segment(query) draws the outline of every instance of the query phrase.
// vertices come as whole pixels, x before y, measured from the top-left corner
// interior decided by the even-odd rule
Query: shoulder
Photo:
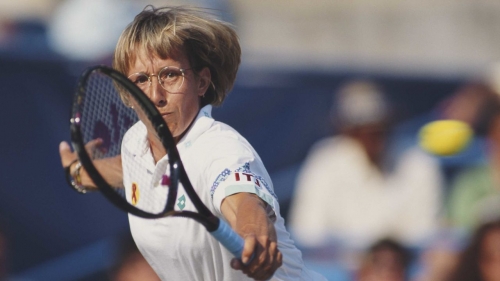
[[[364,154],[359,144],[354,140],[348,137],[342,136],[335,136],[331,137],[328,137],[321,139],[314,144],[310,149],[306,158],[306,162],[316,162],[314,163],[328,162],[330,166],[335,162],[341,161],[343,163],[348,160],[353,161],[362,161]]]
[[[210,194],[213,199],[214,205],[218,212],[223,198],[235,193],[242,192],[255,193],[271,206],[277,209],[277,198],[274,192],[271,180],[262,161],[257,153],[246,139],[233,128],[221,122],[214,122],[210,128],[200,135],[193,145],[193,154],[202,155],[198,162],[200,174],[204,181],[210,185]]]
[[[396,161],[393,172],[397,175],[402,177],[407,180],[412,179],[413,182],[431,181],[436,185],[440,185],[444,184],[444,174],[439,160],[437,157],[430,155],[417,146],[409,148],[401,153],[396,159]],[[425,184],[422,188],[426,187],[430,190],[435,188],[429,184]]]
[[[195,162],[193,163],[204,177],[206,177],[208,181],[212,182],[222,174],[227,174],[227,171],[234,171],[244,166],[248,166],[256,171],[260,171],[264,173],[265,169],[263,164],[260,158],[249,142],[234,129],[228,125],[221,122],[216,121],[194,141],[186,152],[189,150],[189,156],[185,157]]]
[[[440,167],[440,163],[437,157],[430,155],[417,146],[413,146],[402,152],[398,160],[400,166],[412,168],[419,168],[425,167],[434,169],[438,169]]]
[[[333,150],[340,144],[342,143],[342,138],[337,136],[333,136],[331,137],[325,137],[315,142],[311,147],[310,151],[315,152],[313,151],[318,151]]]
[[[490,183],[491,175],[491,171],[489,166],[484,164],[485,165],[479,165],[468,167],[459,172],[455,177],[453,181],[453,186],[457,188],[460,186],[464,186],[464,189],[468,189],[474,187],[473,189],[478,189],[483,186],[488,186]]]
[[[346,151],[354,151],[359,149],[360,147],[359,143],[355,140],[346,136],[338,135],[336,136],[326,137],[319,140],[311,147],[310,152],[313,153],[318,153],[331,152],[340,153]]]
[[[206,154],[219,156],[226,155],[232,155],[236,154],[241,155],[254,155],[255,151],[248,141],[232,127],[224,123],[216,121],[212,125],[211,127],[198,138],[197,143],[200,149],[204,150]]]

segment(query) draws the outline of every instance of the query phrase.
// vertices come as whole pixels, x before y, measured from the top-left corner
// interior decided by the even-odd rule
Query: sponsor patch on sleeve
[[[271,206],[274,207],[276,196],[266,181],[260,176],[252,172],[249,167],[249,163],[247,163],[234,171],[230,171],[229,169],[225,169],[216,179],[211,189],[211,195],[215,205],[218,209],[221,203],[224,198],[233,194],[244,192],[255,194]]]

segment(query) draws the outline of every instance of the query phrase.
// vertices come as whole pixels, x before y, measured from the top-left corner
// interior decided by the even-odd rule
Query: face
[[[382,160],[385,148],[388,133],[388,129],[386,125],[380,124],[373,124],[371,125],[367,125],[351,129],[350,133],[352,137],[358,140],[362,145],[365,150],[368,157],[372,163],[379,164]]]
[[[208,68],[204,68],[200,73],[196,73],[192,70],[187,57],[183,52],[175,52],[170,57],[163,59],[150,55],[144,50],[139,52],[135,61],[131,63],[131,67],[126,76],[141,72],[151,76],[151,83],[142,88],[146,95],[151,99],[167,124],[169,129],[177,142],[182,136],[196,116],[200,108],[200,99],[206,91],[210,83],[210,73]],[[157,78],[158,72],[168,66],[180,69],[185,69],[183,81],[175,91],[168,91],[163,88]]]
[[[361,269],[361,273],[357,280],[360,281],[401,281],[405,280],[405,270],[403,265],[400,260],[400,256],[396,252],[386,249],[381,249],[372,254],[370,261]]]

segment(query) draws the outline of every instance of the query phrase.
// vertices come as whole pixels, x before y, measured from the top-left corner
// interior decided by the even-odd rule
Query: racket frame
[[[98,65],[87,69],[82,75],[78,83],[72,110],[72,117],[70,121],[71,140],[80,161],[89,176],[105,197],[119,208],[133,215],[148,219],[162,218],[171,216],[191,218],[204,226],[208,232],[236,257],[240,259],[243,251],[244,241],[225,221],[215,216],[205,205],[196,193],[183,166],[175,141],[164,120],[152,102],[135,84],[122,74],[108,66]],[[81,124],[81,115],[79,103],[85,101],[86,83],[93,72],[98,72],[109,77],[126,89],[142,108],[152,124],[162,144],[167,151],[170,170],[169,191],[164,210],[156,214],[149,213],[135,207],[124,200],[122,196],[116,193],[111,185],[107,183],[95,166],[90,156],[88,155],[80,128]],[[185,191],[198,212],[188,211],[174,211],[179,181],[183,186]],[[253,260],[254,254],[248,261]]]
[[[194,219],[205,226],[209,232],[216,230],[219,224],[219,219],[213,215],[197,195],[185,171],[173,137],[161,115],[148,97],[132,82],[122,74],[111,68],[102,65],[98,65],[87,69],[82,75],[78,83],[75,101],[73,106],[72,117],[70,121],[71,138],[73,146],[83,167],[85,167],[87,173],[94,183],[108,200],[124,211],[139,217],[150,219],[160,218],[169,216],[186,217]],[[98,72],[109,77],[126,89],[142,108],[158,135],[162,144],[167,151],[170,170],[170,175],[169,194],[164,209],[160,212],[156,214],[149,213],[137,208],[126,202],[121,195],[117,194],[113,187],[104,179],[95,166],[85,147],[80,127],[82,123],[80,119],[82,115],[79,111],[79,102],[85,102],[86,85],[89,78],[94,72]],[[186,211],[176,211],[174,208],[178,187],[178,182],[182,183],[188,196],[195,206],[198,212]]]

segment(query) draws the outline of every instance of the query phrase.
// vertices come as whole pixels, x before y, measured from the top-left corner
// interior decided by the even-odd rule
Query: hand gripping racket
[[[193,219],[203,225],[210,234],[214,237],[236,257],[241,258],[244,242],[242,238],[232,230],[228,224],[214,215],[204,204],[195,191],[184,168],[173,137],[161,115],[147,96],[131,81],[123,75],[111,68],[104,66],[95,66],[86,70],[80,78],[73,102],[70,124],[72,144],[77,154],[82,166],[94,183],[106,198],[122,210],[139,217],[150,219],[168,217],[184,217]],[[104,162],[108,159],[119,157],[121,152],[121,145],[123,137],[130,128],[140,122],[157,136],[168,154],[168,165],[170,173],[168,177],[164,175],[161,181],[164,186],[159,188],[151,188],[152,192],[148,193],[141,188],[140,201],[138,203],[136,191],[133,187],[128,193],[122,185],[106,181],[106,173],[109,168],[104,165],[95,165],[99,161]],[[183,188],[198,212],[183,210],[174,210],[179,183],[182,183]],[[90,142],[99,138],[101,145],[93,147],[85,146]]]

